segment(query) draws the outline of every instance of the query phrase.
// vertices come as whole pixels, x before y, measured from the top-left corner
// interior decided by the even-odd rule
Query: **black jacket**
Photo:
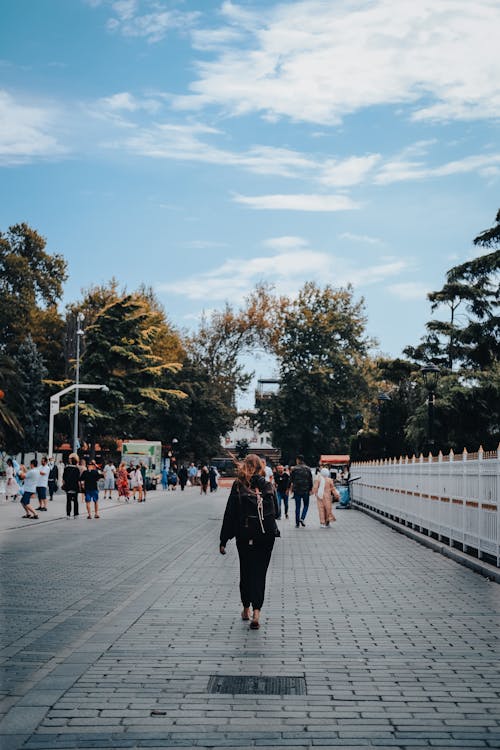
[[[276,517],[278,513],[276,497],[273,487],[264,477],[256,475],[252,478],[250,488],[237,479],[233,484],[227,503],[220,535],[220,542],[222,546],[226,546],[227,541],[235,536],[237,540],[247,541],[251,539],[257,540],[267,538],[270,542],[277,534]],[[259,493],[262,497],[263,503],[263,520],[264,534],[260,525],[257,508],[257,502]]]
[[[291,473],[290,482],[293,486],[294,493],[301,494],[311,493],[310,492],[313,486],[312,474],[310,468],[303,464],[298,464],[292,468]]]

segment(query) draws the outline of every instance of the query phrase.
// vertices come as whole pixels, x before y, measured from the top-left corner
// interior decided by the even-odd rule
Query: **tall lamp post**
[[[383,457],[386,457],[387,450],[386,439],[386,404],[391,401],[390,396],[386,393],[380,392],[377,397],[378,402],[379,406],[379,432],[381,440],[381,444]]]
[[[76,452],[79,446],[78,435],[78,423],[79,401],[79,389],[80,353],[80,342],[81,338],[84,334],[82,327],[84,316],[82,312],[78,312],[77,317],[77,329],[76,334],[77,338],[76,357],[75,386],[75,402],[74,413],[73,436],[73,452]]]
[[[437,389],[437,385],[441,374],[439,367],[431,363],[421,367],[421,371],[424,383],[428,393],[428,440],[429,450],[432,450],[434,443],[434,411],[435,393]]]

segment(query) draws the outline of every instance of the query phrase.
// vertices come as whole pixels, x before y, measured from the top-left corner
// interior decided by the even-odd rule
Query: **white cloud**
[[[145,109],[149,111],[155,111],[160,106],[158,102],[153,100],[139,101],[130,92],[121,92],[110,96],[102,98],[97,102],[105,109],[107,109],[113,112],[118,111],[123,111],[134,112],[140,109]]]
[[[56,111],[52,106],[29,104],[15,99],[12,95],[5,91],[0,90],[0,165],[12,165],[25,163],[40,159],[57,158],[67,153],[67,149],[58,141],[55,132],[59,117]]]
[[[169,10],[154,0],[147,0],[142,4],[147,12],[142,12],[138,0],[117,0],[111,4],[115,15],[108,19],[106,26],[109,31],[119,33],[126,37],[135,37],[144,38],[149,43],[155,43],[161,41],[169,31],[176,29],[189,28],[201,14],[195,12],[189,13],[176,10]]]
[[[478,172],[483,177],[491,177],[496,171],[496,165],[500,165],[500,153],[490,153],[482,155],[472,155],[437,166],[427,166],[424,162],[416,161],[406,161],[402,159],[396,159],[385,163],[374,178],[374,182],[381,185],[410,180],[418,180]]]
[[[213,59],[199,61],[197,79],[191,84],[191,94],[177,98],[177,107],[192,108],[215,104],[234,115],[258,111],[267,117],[288,117],[293,120],[332,124],[339,123],[347,114],[378,105],[411,105],[413,119],[473,119],[496,118],[500,115],[500,45],[493,43],[500,28],[500,6],[496,0],[448,0],[438,3],[428,0],[411,3],[400,0],[303,0],[250,10],[232,3],[223,3],[222,16],[227,22],[218,31],[222,44]],[[243,32],[247,40],[230,45],[230,34]]]
[[[347,196],[341,195],[303,194],[277,194],[254,196],[246,196],[237,194],[233,196],[233,200],[254,209],[265,210],[285,210],[309,212],[329,212],[359,209],[361,205]]]
[[[257,256],[247,260],[236,258],[229,259],[213,270],[184,278],[181,285],[177,280],[158,285],[158,291],[179,294],[193,300],[230,301],[236,303],[241,302],[242,296],[250,292],[257,282],[271,279],[278,293],[294,296],[303,285],[305,280],[312,280],[322,284],[330,283],[335,286],[344,286],[350,283],[357,287],[383,282],[392,277],[396,277],[409,268],[411,261],[400,259],[380,259],[369,266],[359,267],[352,259],[339,257],[304,246],[296,249],[284,241],[280,251],[268,256]],[[301,238],[273,238],[285,240],[297,239],[305,243]]]
[[[429,290],[429,286],[420,282],[402,282],[387,286],[388,291],[393,295],[404,301],[407,300],[426,300]]]
[[[343,239],[348,240],[354,242],[375,245],[379,246],[385,244],[382,240],[378,238],[365,235],[361,235],[349,232],[345,232],[339,235],[339,239]]]
[[[303,238],[295,236],[280,236],[282,237],[269,238],[263,242],[264,247],[269,247],[273,249],[280,250],[297,249],[305,247],[309,244],[307,240]]]
[[[330,159],[325,162],[321,176],[320,181],[324,184],[331,187],[350,187],[365,182],[369,174],[381,160],[381,154],[373,154],[362,157],[352,156],[341,161]]]

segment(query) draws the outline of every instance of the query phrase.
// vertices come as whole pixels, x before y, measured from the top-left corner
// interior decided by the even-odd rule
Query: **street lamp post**
[[[60,397],[78,388],[80,390],[101,390],[106,392],[110,390],[106,385],[94,384],[77,384],[75,383],[50,396],[49,415],[49,437],[48,454],[49,456],[53,455],[54,427],[54,418],[57,413],[59,413]]]
[[[428,427],[427,431],[428,435],[428,442],[429,450],[432,450],[434,443],[434,412],[435,394],[440,375],[441,375],[440,369],[435,365],[431,363],[422,367],[421,371],[424,383],[428,393]]]
[[[386,437],[386,416],[385,411],[387,402],[392,401],[389,395],[383,392],[380,392],[377,397],[378,402],[379,406],[379,433],[381,440],[382,454],[384,458],[387,452]]]
[[[74,412],[73,435],[73,451],[76,452],[78,448],[78,433],[79,399],[79,382],[80,360],[80,342],[81,338],[84,334],[82,327],[84,316],[82,312],[77,313],[77,328],[76,335],[77,339],[76,354],[75,388],[75,403]]]

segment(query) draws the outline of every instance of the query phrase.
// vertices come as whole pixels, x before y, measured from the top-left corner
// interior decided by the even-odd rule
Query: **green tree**
[[[163,417],[163,434],[171,438],[178,437],[181,456],[190,454],[193,459],[206,460],[221,453],[220,436],[225,433],[232,427],[237,412],[232,404],[228,402],[217,380],[213,378],[211,372],[198,361],[193,361],[188,353],[183,362],[183,369],[173,378],[178,389],[187,394],[187,398],[172,402],[170,410]]]
[[[24,429],[24,451],[40,450],[46,445],[48,420],[48,401],[46,388],[44,381],[47,371],[42,358],[32,337],[29,333],[19,347],[14,359],[18,370],[20,384],[18,418]]]
[[[372,343],[365,333],[366,320],[362,300],[355,302],[352,288],[333,289],[329,284],[323,289],[308,281],[294,300],[285,305],[279,302],[278,324],[273,345],[275,354],[279,361],[280,387],[278,394],[265,398],[259,407],[259,422],[263,428],[272,430],[274,444],[281,449],[285,459],[292,460],[297,453],[304,453],[309,461],[316,461],[321,453],[343,452],[348,450],[351,435],[359,429],[359,415],[366,409],[373,398],[368,351]]]
[[[30,324],[37,309],[56,305],[62,294],[63,284],[67,277],[66,270],[66,262],[60,254],[50,255],[45,250],[46,240],[26,224],[11,225],[6,233],[0,232],[0,329],[2,333],[0,348],[5,352],[11,354],[15,352],[20,342],[30,329]]]
[[[500,250],[496,249],[489,253],[451,268],[446,275],[446,282],[442,289],[428,294],[432,312],[444,306],[450,311],[448,320],[433,319],[426,324],[428,333],[417,347],[407,347],[403,353],[419,362],[429,361],[451,370],[465,366],[477,370],[484,370],[498,360],[500,352],[500,318],[498,314],[500,259]],[[500,211],[498,211],[496,226],[479,234],[473,241],[476,246],[490,248],[500,246]]]
[[[20,441],[24,435],[24,431],[17,415],[19,411],[20,391],[19,375],[15,362],[9,357],[0,353],[0,388],[1,392],[0,403],[0,445],[2,449],[11,451],[21,446]]]
[[[143,295],[135,293],[114,299],[97,314],[94,321],[86,330],[86,349],[82,359],[81,372],[82,382],[102,383],[110,389],[106,394],[98,394],[82,407],[82,418],[93,424],[93,432],[97,434],[104,433],[119,436],[141,436],[149,433],[153,419],[160,412],[168,411],[173,399],[184,398],[185,394],[178,389],[167,387],[165,374],[179,372],[182,364],[165,360],[163,353],[157,353],[157,345],[161,344],[166,323],[163,313],[153,309]]]

